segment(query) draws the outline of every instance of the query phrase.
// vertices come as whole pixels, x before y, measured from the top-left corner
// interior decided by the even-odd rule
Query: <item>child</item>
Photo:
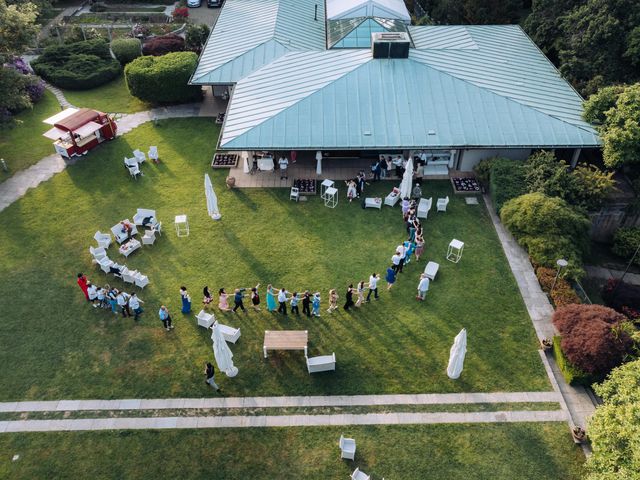
[[[331,313],[336,309],[339,307],[337,305],[338,297],[337,293],[335,289],[330,289],[329,294],[329,303],[330,303],[329,307],[327,311]]]
[[[250,294],[251,302],[252,306],[255,311],[260,311],[260,306],[259,308],[260,301],[260,297],[258,291],[260,284],[257,285],[251,289],[251,296]]]
[[[311,315],[310,308],[311,301],[311,297],[309,292],[308,290],[304,292],[304,293],[302,301],[303,308],[302,313],[308,317],[312,316]]]
[[[292,315],[294,313],[298,315],[299,315],[299,309],[298,304],[299,300],[297,292],[293,292],[292,296],[290,299],[291,311]]]
[[[320,305],[321,301],[320,292],[316,292],[313,296],[312,301],[312,315],[316,317],[320,317]]]

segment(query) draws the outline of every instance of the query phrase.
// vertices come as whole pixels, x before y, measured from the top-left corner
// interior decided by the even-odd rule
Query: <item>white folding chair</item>
[[[354,460],[356,449],[356,444],[355,440],[350,438],[345,438],[342,434],[339,441],[339,445],[341,450],[341,458],[346,459]]]
[[[142,173],[138,165],[133,166],[127,167],[130,174],[134,179],[137,179],[138,175],[142,175]]]
[[[157,163],[159,160],[159,156],[157,146],[150,146],[149,148],[148,155],[149,159],[150,159]]]
[[[137,149],[133,151],[133,154],[135,158],[139,164],[145,162],[146,160],[146,155],[141,150]]]
[[[112,241],[112,238],[110,234],[98,231],[94,234],[94,238],[97,242],[99,247],[101,247],[105,249],[109,247]]]
[[[296,202],[299,201],[299,188],[295,187],[291,187],[290,196],[290,200],[295,200]]]

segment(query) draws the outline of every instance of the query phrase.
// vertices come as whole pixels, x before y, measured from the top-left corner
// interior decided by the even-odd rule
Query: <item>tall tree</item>
[[[517,23],[522,5],[524,0],[427,0],[425,3],[425,8],[430,17],[438,24],[504,24]]]
[[[7,5],[6,0],[0,0],[0,57],[6,58],[14,55],[18,55],[23,52],[35,37],[38,31],[38,27],[35,22],[37,17],[38,11],[37,7],[31,2],[23,2],[18,5]]]
[[[597,408],[588,425],[587,430],[592,444],[593,452],[587,462],[588,480],[598,480],[621,479],[636,480],[640,478],[640,360],[636,360],[614,369],[609,378],[602,384],[595,387],[596,392],[603,398],[604,403]]]

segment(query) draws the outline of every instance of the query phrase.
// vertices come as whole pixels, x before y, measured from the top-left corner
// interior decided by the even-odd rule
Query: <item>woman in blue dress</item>
[[[267,304],[267,311],[271,312],[276,310],[277,309],[277,305],[275,296],[276,294],[274,289],[270,283],[267,288],[266,296]]]
[[[191,312],[191,298],[189,295],[185,286],[181,286],[180,291],[181,296],[182,300],[182,310],[181,310],[183,314],[187,314]]]

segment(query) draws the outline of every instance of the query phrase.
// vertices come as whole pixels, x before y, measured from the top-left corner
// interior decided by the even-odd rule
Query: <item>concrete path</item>
[[[559,411],[510,411],[488,412],[434,413],[403,413],[312,415],[262,416],[229,416],[183,417],[128,418],[92,419],[35,420],[0,421],[0,433],[51,431],[120,430],[129,429],[178,429],[270,427],[328,426],[343,425],[389,425],[422,424],[539,422],[560,422],[566,420],[564,412]]]
[[[526,252],[505,228],[496,214],[490,199],[486,194],[484,197],[485,203],[521,293],[537,334],[540,339],[552,337],[557,332],[551,321],[554,310],[538,282]],[[577,425],[585,429],[589,417],[595,410],[595,405],[592,398],[584,387],[575,387],[567,384],[553,357],[550,352],[547,354],[541,353],[542,360],[554,390],[559,392],[563,399],[561,404],[568,413],[570,427]],[[587,455],[590,451],[588,446],[582,445]]]
[[[588,277],[599,279],[606,281],[613,278],[617,279],[621,278],[624,273],[624,270],[618,270],[597,266],[591,266],[587,265],[584,268]],[[624,282],[635,285],[640,285],[640,274],[628,272],[624,277]]]
[[[350,406],[401,405],[481,404],[486,403],[521,403],[560,402],[562,399],[558,392],[502,392],[480,393],[428,394],[368,395],[338,396],[292,396],[270,397],[232,397],[149,399],[82,400],[30,401],[0,403],[0,412],[6,413],[56,411],[72,412],[77,411],[97,411],[187,409],[236,408],[321,407]]]

